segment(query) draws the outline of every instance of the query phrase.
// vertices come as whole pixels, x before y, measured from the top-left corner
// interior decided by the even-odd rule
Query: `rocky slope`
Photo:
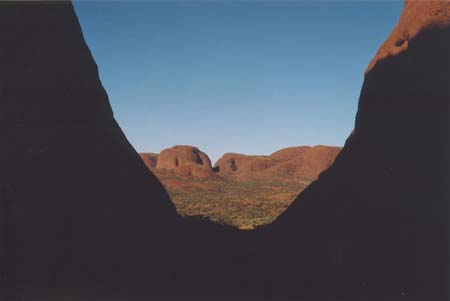
[[[102,297],[129,300],[135,297],[244,297],[265,296],[334,299],[448,300],[449,234],[450,75],[450,1],[407,1],[399,23],[367,69],[360,97],[354,131],[330,168],[311,184],[273,224],[257,231],[237,232],[210,223],[180,219],[161,184],[146,167],[126,140],[113,118],[106,94],[98,78],[97,67],[85,43],[72,6],[69,2],[0,2],[0,9],[0,126],[0,265],[0,293],[3,300],[89,299]]]
[[[174,268],[171,252],[175,247],[180,219],[164,188],[153,174],[148,170],[127,140],[114,119],[107,95],[100,82],[97,67],[85,42],[76,16],[70,2],[1,2],[0,7],[0,65],[0,237],[0,299],[9,300],[63,293],[67,295],[117,293],[117,289],[133,291],[142,279],[152,282],[163,291]]]
[[[235,242],[240,236],[232,229],[196,219],[180,217],[164,188],[128,142],[115,120],[105,91],[100,81],[97,66],[84,40],[79,23],[71,3],[64,1],[0,2],[0,140],[0,300],[89,300],[94,299],[113,300],[154,299],[226,295],[236,291],[237,281],[226,281],[237,268],[232,254],[236,254],[240,244]]]
[[[449,189],[450,85],[450,3],[446,1],[406,1],[400,21],[367,68],[361,92],[354,130],[332,166],[307,188],[275,222],[264,230],[278,247],[269,255],[283,259],[272,267],[283,277],[272,288],[272,292],[285,293],[297,285],[295,291],[318,296],[325,294],[352,296],[359,299],[365,296],[388,298],[435,298],[442,301],[448,298]],[[296,278],[300,269],[309,276]],[[294,228],[295,234],[285,235]]]

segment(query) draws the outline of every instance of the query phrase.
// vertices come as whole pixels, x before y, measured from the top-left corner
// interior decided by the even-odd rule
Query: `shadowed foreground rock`
[[[369,65],[361,92],[354,130],[332,166],[307,188],[277,220],[265,230],[277,248],[267,257],[280,259],[274,264],[272,272],[282,277],[275,282],[267,281],[272,284],[269,290],[274,294],[306,294],[362,297],[371,296],[398,298],[434,297],[445,300],[449,289],[448,269],[449,265],[449,209],[450,131],[449,116],[450,94],[450,3],[446,1],[407,1],[398,24]]]
[[[76,17],[70,3],[11,3],[1,2],[0,7],[0,138],[0,184],[1,282],[3,294],[18,297],[25,293],[35,296],[51,294],[72,294],[108,291],[112,294],[136,285],[148,275],[158,284],[171,278],[172,252],[175,238],[172,234],[180,222],[173,205],[161,184],[147,169],[128,142],[114,119],[106,94],[99,80],[97,67],[84,40]]]
[[[125,137],[114,119],[106,93],[100,82],[96,65],[82,35],[81,29],[71,2],[0,2],[0,11],[0,180],[0,292],[2,299],[34,300],[39,297],[48,298],[79,297],[83,299],[175,296],[228,295],[226,278],[233,272],[232,250],[240,244],[228,242],[232,229],[193,219],[181,219],[161,184],[147,168]]]
[[[66,2],[40,3],[0,3],[0,175],[1,295],[6,298],[25,300],[78,297],[83,300],[109,297],[126,298],[148,296],[184,297],[263,296],[355,297],[372,297],[376,300],[423,297],[427,300],[446,300],[448,289],[448,211],[449,191],[450,9],[449,2],[407,2],[398,26],[369,66],[361,93],[354,131],[331,167],[303,192],[284,214],[268,227],[249,233],[240,233],[207,222],[179,219],[165,191],[129,144],[113,118],[106,94],[99,81],[97,68],[85,43],[71,4]]]

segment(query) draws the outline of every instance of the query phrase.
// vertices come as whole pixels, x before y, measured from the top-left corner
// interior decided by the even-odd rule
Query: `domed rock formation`
[[[288,177],[294,176],[311,180],[315,180],[321,172],[330,166],[340,150],[340,147],[322,146],[301,146],[282,149],[273,153],[269,156],[254,156],[232,153],[227,153],[218,160],[215,165],[221,175],[232,177],[238,180],[245,180],[263,178]]]
[[[213,177],[214,173],[208,155],[201,151],[197,147],[189,146],[180,145],[165,149],[159,154],[156,169],[163,169],[176,172],[178,174],[185,176],[192,176],[202,178]]]
[[[324,295],[354,297],[358,299],[369,296],[380,299],[417,298],[440,300],[448,300],[449,234],[449,217],[450,115],[450,1],[406,1],[403,12],[397,25],[368,67],[361,92],[354,130],[331,167],[309,186],[275,222],[264,230],[272,244],[276,246],[268,256],[279,259],[272,267],[272,272],[282,276],[269,287],[272,294]],[[295,234],[287,234],[295,228]],[[297,271],[306,273],[301,277]]]
[[[242,179],[246,179],[254,177],[258,175],[258,173],[264,171],[278,163],[273,159],[268,156],[258,156],[246,155],[234,153],[226,153],[216,162],[215,166],[220,174],[227,176],[235,176]]]
[[[287,161],[292,159],[297,156],[301,155],[309,151],[312,148],[309,146],[298,146],[294,147],[290,147],[284,148],[274,152],[270,156],[275,159],[281,161]]]
[[[320,174],[332,164],[341,149],[340,147],[335,147],[318,145],[313,147],[304,146],[288,148],[283,149],[272,154],[271,157],[282,161],[278,165],[268,171],[268,176],[294,176],[306,178],[312,180],[316,180]]]

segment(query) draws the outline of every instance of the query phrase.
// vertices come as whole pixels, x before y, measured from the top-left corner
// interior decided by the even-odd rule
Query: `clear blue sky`
[[[157,152],[177,144],[196,145],[215,161],[225,152],[237,152],[249,154],[267,154],[287,146],[324,144],[342,146],[353,127],[364,70],[379,46],[396,23],[402,7],[402,2],[368,2],[188,1],[142,2],[75,2],[75,7],[87,42],[99,67],[101,79],[108,93],[116,118],[130,141],[139,152]]]

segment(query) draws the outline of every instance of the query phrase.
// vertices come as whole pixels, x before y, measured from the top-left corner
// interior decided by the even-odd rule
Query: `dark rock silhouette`
[[[290,296],[355,298],[448,300],[448,209],[449,193],[450,5],[448,1],[419,2],[407,1],[399,23],[368,68],[361,93],[354,131],[331,167],[303,192],[287,211],[270,226],[251,232],[240,232],[201,220],[179,218],[165,191],[129,144],[114,120],[106,94],[100,83],[96,65],[85,43],[71,4],[67,2],[0,3],[0,63],[0,218],[1,292],[3,299],[34,300],[38,298],[78,297],[82,300],[113,297],[128,300],[133,297],[283,297]]]
[[[0,279],[3,295],[20,298],[25,294],[36,296],[61,293],[72,295],[83,294],[92,295],[106,293],[113,295],[147,284],[150,278],[163,292],[165,283],[171,278],[175,238],[172,234],[180,224],[180,220],[165,190],[144,164],[128,142],[114,119],[106,94],[99,80],[97,67],[85,42],[71,4],[67,2],[14,2],[1,2],[0,7],[0,33],[2,42],[0,48],[0,134],[0,169],[1,257]]]
[[[240,238],[235,230],[195,218],[181,219],[163,187],[128,142],[114,119],[107,95],[100,82],[97,67],[85,42],[71,2],[0,2],[0,64],[0,248],[0,300],[43,300],[69,298],[80,300],[103,298],[129,299],[136,297],[156,297],[216,296],[235,294],[238,290],[226,281],[236,268],[233,255],[241,244],[233,241]]]
[[[270,294],[330,296],[393,298],[424,298],[428,300],[447,300],[449,285],[448,273],[449,261],[449,183],[450,129],[449,125],[450,79],[450,3],[446,1],[407,1],[398,24],[368,67],[360,97],[354,130],[332,166],[307,188],[277,220],[264,230],[276,247],[268,257],[277,259],[271,272],[281,276],[276,281],[266,280]]]

